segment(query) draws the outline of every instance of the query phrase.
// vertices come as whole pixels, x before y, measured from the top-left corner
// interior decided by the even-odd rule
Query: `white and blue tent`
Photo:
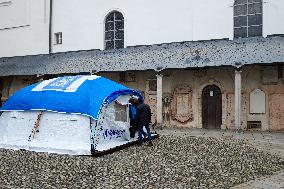
[[[15,149],[23,149],[42,152],[59,153],[82,155],[90,155],[102,151],[110,149],[130,141],[128,110],[128,102],[132,95],[142,98],[140,92],[126,87],[117,83],[102,77],[93,75],[80,75],[76,76],[66,76],[43,81],[20,90],[14,94],[8,99],[0,110],[3,112],[0,118],[0,148]]]

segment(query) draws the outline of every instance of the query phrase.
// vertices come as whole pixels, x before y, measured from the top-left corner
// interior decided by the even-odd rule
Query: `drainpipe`
[[[53,8],[52,10],[53,6],[53,0],[50,0],[50,7],[49,22],[49,54],[53,53],[52,52],[52,14]]]
[[[163,78],[163,75],[162,74],[158,74],[156,75],[157,79],[157,111],[156,109],[157,113],[157,128],[162,129],[163,119],[163,109],[162,111],[163,105],[162,97],[163,91],[163,80],[162,82]]]

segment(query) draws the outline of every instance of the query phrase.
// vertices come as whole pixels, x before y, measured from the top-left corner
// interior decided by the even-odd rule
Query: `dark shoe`
[[[138,141],[137,144],[139,146],[143,145],[142,144],[142,141]]]
[[[148,142],[149,147],[150,146],[153,146],[153,144],[151,140],[150,142]]]

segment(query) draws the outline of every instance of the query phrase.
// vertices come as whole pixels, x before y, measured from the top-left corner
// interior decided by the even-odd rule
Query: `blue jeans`
[[[138,128],[138,141],[141,142],[142,142],[143,127],[145,127],[147,131],[147,136],[148,134],[147,140],[150,141],[152,140],[151,131],[150,133],[150,128],[149,124],[145,125],[146,124],[142,125],[139,125]]]

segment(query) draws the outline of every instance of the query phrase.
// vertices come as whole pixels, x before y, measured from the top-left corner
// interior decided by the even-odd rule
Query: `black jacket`
[[[149,105],[144,103],[142,103],[137,106],[137,119],[138,125],[142,126],[143,125],[149,125],[151,122],[151,110]]]

